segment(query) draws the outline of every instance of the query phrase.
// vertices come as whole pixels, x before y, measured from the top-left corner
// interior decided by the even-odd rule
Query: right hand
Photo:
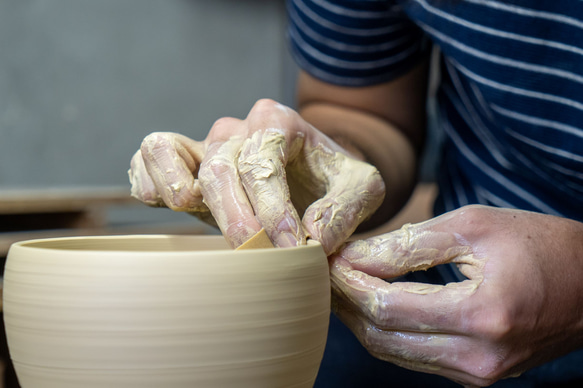
[[[203,143],[175,133],[152,133],[143,140],[140,150],[133,156],[129,173],[133,196],[151,206],[166,206],[177,211],[191,212],[208,221],[214,219],[224,235],[233,247],[240,246],[263,227],[277,247],[286,247],[304,244],[308,236],[319,241],[328,255],[334,252],[354,231],[359,224],[370,216],[382,202],[384,197],[384,183],[377,169],[371,165],[353,158],[347,151],[302,119],[299,114],[289,108],[270,100],[259,100],[245,119],[223,118],[216,121]]]
[[[379,358],[413,370],[437,374],[461,383],[487,386],[503,378],[517,375],[535,366],[580,348],[583,344],[583,224],[569,219],[520,210],[471,205],[463,207],[419,224],[406,224],[399,230],[363,240],[348,243],[330,257],[333,311],[353,332],[370,353]],[[442,285],[401,281],[385,281],[411,272],[423,270],[452,262],[467,279]]]

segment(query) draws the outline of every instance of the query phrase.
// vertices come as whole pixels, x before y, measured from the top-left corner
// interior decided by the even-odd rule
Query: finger
[[[406,224],[400,229],[396,231],[371,238],[348,243],[339,250],[337,255],[348,261],[353,269],[365,272],[370,275],[386,279],[399,276],[414,271],[424,270],[437,265],[453,262],[460,264],[475,264],[471,247],[464,242],[459,240],[455,234],[443,231],[434,231],[428,223],[414,224]],[[475,276],[476,274],[470,271],[469,275]]]
[[[237,158],[244,140],[242,136],[232,136],[229,140],[210,144],[198,174],[204,201],[208,207],[222,232],[233,248],[238,247],[261,230],[261,225],[255,217],[254,211],[242,186],[236,164]]]
[[[335,307],[334,312],[339,318],[355,335],[366,349],[374,356],[380,359],[391,362],[409,369],[441,375],[466,385],[488,386],[501,378],[510,376],[513,370],[525,370],[519,366],[511,368],[501,375],[499,368],[502,362],[507,364],[513,361],[504,359],[498,347],[467,336],[443,333],[429,333],[405,331],[391,331],[379,329],[365,317],[339,303],[332,303]]]
[[[278,236],[282,245],[297,242],[303,243],[306,229],[311,237],[321,242],[328,255],[346,240],[361,222],[369,216],[380,204],[384,195],[384,183],[374,167],[347,157],[346,152],[331,140],[301,119],[297,113],[271,100],[262,100],[255,105],[247,118],[248,126],[255,134],[269,134],[281,128],[281,136],[259,143],[259,138],[241,153],[240,168],[245,186],[254,207],[258,212],[258,219],[267,226],[274,238]],[[248,160],[261,147],[271,156]],[[274,203],[272,196],[280,196],[282,205],[265,211],[270,203]],[[297,187],[293,193],[293,206],[290,198],[288,182]],[[304,212],[301,226],[296,209]],[[290,171],[293,181],[287,181],[286,171]],[[251,172],[249,180],[244,176],[245,172]],[[269,179],[257,179],[261,173]],[[313,204],[314,198],[322,198]],[[241,167],[249,167],[244,172]]]
[[[350,302],[355,308],[378,327],[386,330],[463,333],[461,312],[467,300],[475,292],[481,280],[467,280],[457,283],[450,283],[444,286],[431,284],[400,282],[390,283],[352,268],[349,262],[337,257],[331,260],[330,269],[332,291],[337,297]]]
[[[197,142],[179,134],[158,132],[149,135],[142,141],[141,151],[146,169],[156,189],[166,206],[176,211],[208,211],[203,203],[200,189],[196,182],[195,175],[204,154],[204,147],[202,143]]]
[[[131,196],[139,200],[149,206],[156,207],[164,206],[164,203],[157,190],[154,183],[149,175],[145,166],[141,151],[139,149],[133,156],[130,164],[131,168],[128,172],[129,178],[131,185]]]
[[[321,169],[321,174],[326,186],[326,194],[320,199],[307,208],[303,218],[303,223],[311,236],[321,242],[327,254],[334,252],[355,231],[359,224],[368,218],[380,205],[384,198],[384,182],[377,169],[369,164],[353,159],[339,152],[320,145],[304,153],[308,159],[308,165],[317,166]]]
[[[405,368],[427,373],[440,375],[461,383],[468,384],[486,385],[484,379],[479,378],[481,361],[474,345],[468,337],[448,334],[398,331],[390,331],[379,329],[365,317],[341,304],[335,303],[334,313],[353,333],[370,354],[379,359],[390,362]]]
[[[238,161],[238,170],[244,187],[257,218],[277,247],[285,247],[306,244],[306,236],[299,216],[290,198],[290,193],[286,179],[285,165],[287,160],[288,150],[288,144],[293,143],[295,139],[287,140],[284,131],[270,128],[264,130],[256,131],[243,145]]]

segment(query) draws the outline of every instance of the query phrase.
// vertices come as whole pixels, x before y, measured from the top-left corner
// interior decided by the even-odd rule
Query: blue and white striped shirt
[[[396,0],[390,1],[290,0],[288,4],[290,49],[301,68],[321,80],[344,86],[363,86],[388,81],[408,71],[428,53],[429,39],[439,46],[442,54],[441,81],[438,93],[440,127],[446,134],[442,163],[438,179],[440,194],[436,204],[436,212],[448,211],[467,204],[480,204],[529,210],[566,217],[583,221],[583,0]]]

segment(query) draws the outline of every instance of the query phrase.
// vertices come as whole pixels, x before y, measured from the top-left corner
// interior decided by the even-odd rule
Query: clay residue
[[[292,194],[293,202],[304,215],[304,224],[312,236],[323,244],[327,251],[331,252],[348,238],[360,223],[367,219],[380,205],[384,197],[384,184],[379,172],[374,166],[352,158],[337,150],[333,150],[321,143],[314,145],[307,143],[304,147],[300,156],[289,163],[287,168],[291,187],[294,187]]]
[[[352,305],[366,312],[373,320],[391,314],[391,304],[399,304],[402,298],[410,298],[405,295],[430,296],[438,304],[444,306],[456,306],[477,291],[484,278],[483,271],[486,259],[476,257],[468,243],[454,234],[430,230],[422,224],[412,225],[407,224],[397,231],[365,240],[348,243],[332,261],[331,272],[332,288]],[[391,282],[383,280],[397,277],[413,271],[424,270],[430,267],[450,263],[456,264],[468,279],[443,285],[397,281]],[[416,330],[425,331],[433,329],[424,322],[424,313],[420,311]],[[447,311],[440,311],[439,314],[447,314]],[[410,325],[412,317],[408,317]]]
[[[232,136],[228,141],[215,143],[209,145],[206,157],[201,166],[198,177],[201,191],[204,198],[203,202],[212,210],[212,214],[224,235],[229,237],[229,240],[233,247],[241,245],[259,231],[261,227],[256,220],[245,191],[242,186],[236,162],[239,153],[244,140],[242,136]]]
[[[179,134],[167,133],[152,133],[143,140],[140,150],[132,158],[129,177],[132,184],[131,195],[151,206],[167,206],[176,211],[208,211],[202,200],[200,193],[195,187],[195,179],[193,174],[197,168],[195,157],[204,152],[201,145]],[[192,149],[187,148],[187,143]]]
[[[255,213],[262,225],[269,233],[272,240],[278,242],[280,246],[304,245],[306,241],[306,235],[300,222],[300,218],[291,200],[290,194],[286,179],[285,163],[288,154],[286,138],[282,130],[271,128],[264,131],[255,132],[251,137],[245,140],[237,160],[240,177],[250,201],[254,206]],[[294,143],[294,147],[299,147],[300,143]]]
[[[219,226],[233,247],[241,245],[263,227],[276,246],[285,247],[305,244],[308,236],[321,242],[328,255],[337,248],[353,233],[357,226],[377,209],[384,197],[384,183],[378,171],[372,165],[353,159],[341,148],[326,136],[297,117],[293,117],[292,110],[281,105],[275,105],[279,117],[270,116],[270,123],[278,126],[262,129],[246,128],[227,138],[229,133],[208,137],[206,142],[196,142],[181,135],[170,133],[153,133],[145,138],[140,149],[132,159],[132,167],[129,173],[132,184],[132,195],[151,206],[167,206],[176,211],[186,211]],[[285,128],[291,121],[297,128],[297,133]]]

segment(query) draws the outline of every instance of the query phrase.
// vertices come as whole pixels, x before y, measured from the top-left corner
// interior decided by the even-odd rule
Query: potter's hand
[[[132,185],[132,195],[152,206],[167,206],[175,210],[193,212],[207,219],[214,218],[223,233],[234,247],[241,245],[263,227],[276,245],[282,247],[304,244],[308,234],[322,243],[327,253],[331,253],[349,237],[360,223],[372,214],[381,203],[384,195],[384,183],[379,173],[373,166],[355,159],[330,139],[303,120],[296,112],[271,100],[262,100],[256,103],[245,120],[222,118],[214,124],[204,142],[197,142],[180,135],[171,133],[154,133],[145,138],[139,151],[133,157],[129,174]]]
[[[472,206],[462,208],[424,223],[406,226],[397,231],[366,240],[353,242],[340,249],[330,262],[334,296],[333,307],[338,315],[373,355],[407,368],[441,375],[465,384],[488,385],[499,379],[521,373],[529,368],[580,347],[583,343],[583,224],[568,220],[529,212]],[[443,263],[455,263],[468,280],[443,286],[403,282],[388,283],[382,280]]]

